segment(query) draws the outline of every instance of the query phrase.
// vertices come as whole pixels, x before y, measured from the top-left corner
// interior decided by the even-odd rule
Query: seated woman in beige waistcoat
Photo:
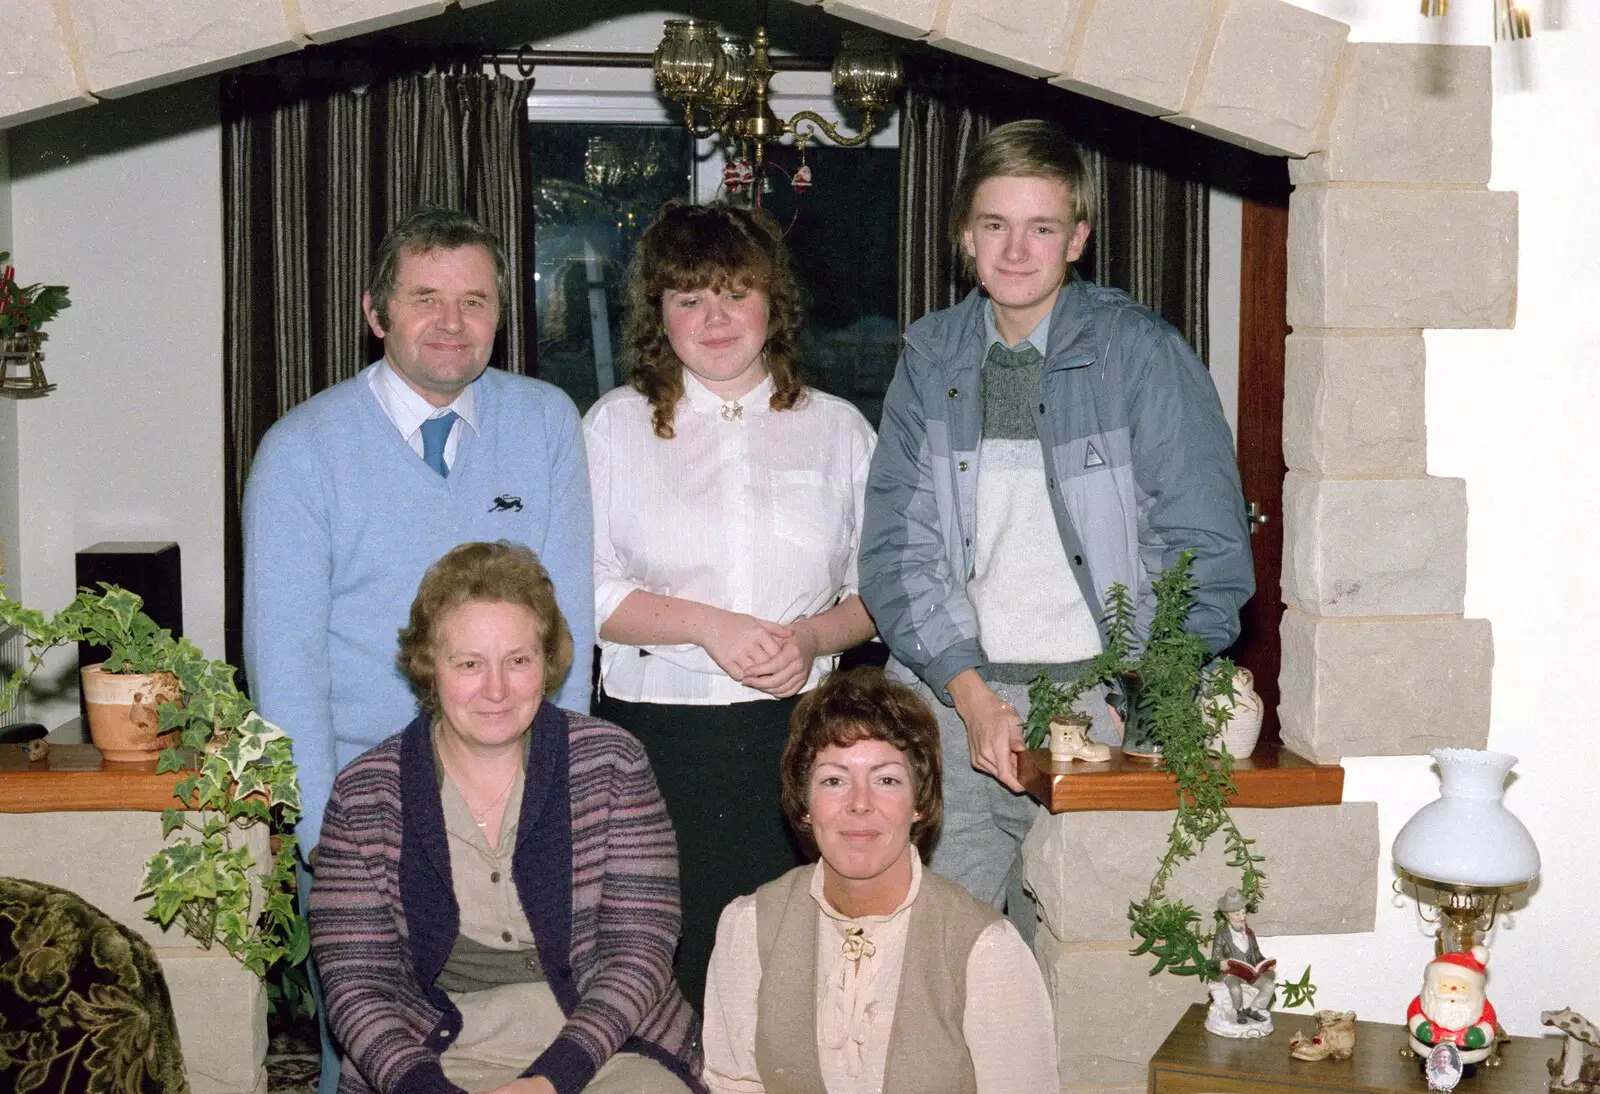
[[[795,832],[821,862],[797,868],[727,906],[721,917],[709,970],[704,1013],[705,1081],[711,1091],[744,1094],[1054,1094],[1059,1088],[1051,1005],[1035,960],[1011,923],[956,885],[924,868],[918,849],[935,838],[942,814],[939,731],[932,712],[914,692],[871,668],[832,674],[797,705],[781,763],[781,804]]]

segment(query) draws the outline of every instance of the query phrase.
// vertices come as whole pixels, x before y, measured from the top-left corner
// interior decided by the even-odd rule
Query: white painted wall
[[[1600,13],[1593,4],[1567,3],[1565,29],[1537,28],[1533,42],[1497,46],[1491,189],[1518,191],[1520,208],[1518,317],[1515,330],[1427,332],[1427,400],[1430,474],[1465,478],[1470,503],[1466,614],[1492,621],[1495,649],[1490,746],[1522,757],[1505,801],[1529,826],[1543,854],[1544,871],[1527,903],[1495,941],[1490,990],[1501,1020],[1514,1034],[1540,1033],[1539,1010],[1570,1006],[1600,1019],[1600,948],[1593,945],[1592,896],[1600,839],[1594,783],[1600,764],[1600,717],[1589,698],[1600,653],[1600,579],[1590,561],[1600,550],[1600,482],[1592,472],[1600,399],[1593,349],[1600,340],[1600,219],[1591,196],[1600,166]],[[1346,799],[1379,802],[1382,849],[1375,935],[1275,940],[1266,947],[1293,974],[1310,961],[1322,1006],[1356,1009],[1363,1019],[1398,1020],[1417,987],[1430,944],[1418,929],[1410,900],[1394,903],[1388,849],[1400,824],[1436,794],[1437,782],[1427,758],[1347,759]],[[1414,4],[1377,0],[1293,0],[1350,22],[1357,40],[1490,42],[1490,0],[1455,0],[1448,24],[1422,20]]]
[[[46,369],[59,390],[17,406],[18,492],[21,514],[21,557],[30,605],[54,611],[74,594],[74,551],[102,540],[176,540],[182,551],[185,632],[212,656],[222,656],[222,227],[220,193],[220,136],[214,83],[201,81],[52,118],[10,131],[12,228],[16,253],[26,257],[28,278],[70,286],[73,304],[51,327]],[[65,693],[30,705],[32,717],[52,726],[77,714],[74,649],[48,669]]]

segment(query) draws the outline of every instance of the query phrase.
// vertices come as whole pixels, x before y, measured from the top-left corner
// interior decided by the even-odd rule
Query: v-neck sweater
[[[264,717],[292,736],[302,792],[301,841],[308,848],[320,838],[323,808],[337,771],[416,716],[417,700],[396,665],[397,639],[426,568],[459,543],[505,539],[533,548],[549,573],[577,652],[572,670],[554,697],[559,706],[588,710],[589,654],[594,639],[589,486],[577,410],[566,395],[547,383],[490,368],[474,383],[479,429],[464,430],[450,475],[442,478],[418,457],[385,414],[364,374],[336,385],[295,408],[268,431],[255,456],[244,500],[244,651],[251,692]]]

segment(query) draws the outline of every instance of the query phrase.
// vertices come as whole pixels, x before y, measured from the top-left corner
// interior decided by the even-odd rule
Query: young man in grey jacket
[[[1191,549],[1198,596],[1188,625],[1219,652],[1237,637],[1239,609],[1254,589],[1246,519],[1230,435],[1210,375],[1178,332],[1124,293],[1073,278],[1070,264],[1081,256],[1091,229],[1093,192],[1077,149],[1058,127],[1036,120],[996,127],[968,158],[955,194],[951,230],[982,285],[958,305],[912,323],[886,402],[868,484],[860,563],[861,595],[897,662],[920,678],[940,717],[945,755],[945,820],[930,866],[996,907],[1005,907],[1030,941],[1036,914],[1020,885],[1016,853],[1037,812],[1016,778],[1028,683],[1040,669],[1067,681],[1103,646],[1102,594],[1115,582],[1131,590],[1142,629],[1153,611],[1152,579]],[[1098,738],[1108,734],[1104,704],[1094,699]]]

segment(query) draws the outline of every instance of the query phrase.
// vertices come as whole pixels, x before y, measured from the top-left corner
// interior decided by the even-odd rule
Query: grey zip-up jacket
[[[1034,414],[1056,526],[1077,581],[1105,639],[1101,594],[1116,582],[1134,592],[1141,631],[1153,614],[1152,578],[1191,548],[1198,595],[1187,626],[1220,652],[1239,634],[1239,609],[1255,590],[1248,529],[1230,434],[1210,376],[1178,331],[1120,291],[1073,279],[1063,286],[1050,317],[1045,371]],[[986,353],[985,299],[975,290],[962,303],[912,323],[886,400],[867,487],[859,566],[861,595],[891,653],[948,703],[945,684],[963,670],[987,666],[974,610],[964,590],[975,563],[976,500],[983,411],[980,372]]]

